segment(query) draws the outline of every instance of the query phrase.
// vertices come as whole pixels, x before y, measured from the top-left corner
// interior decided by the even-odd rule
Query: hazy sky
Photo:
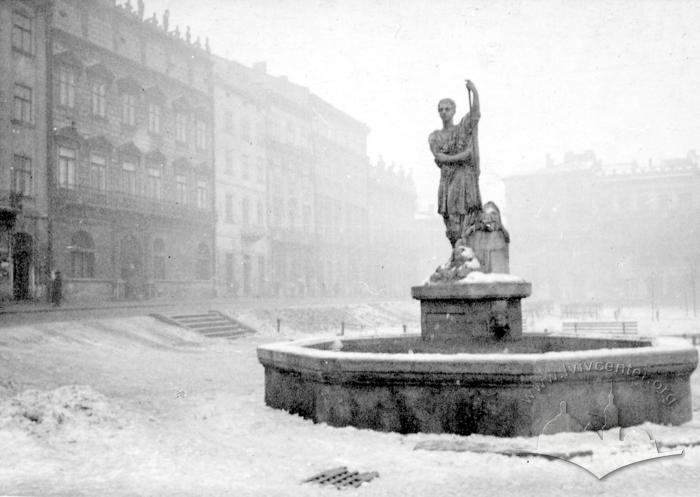
[[[209,36],[213,51],[248,65],[264,59],[272,75],[285,75],[371,127],[368,152],[373,162],[379,155],[412,169],[422,200],[433,201],[439,174],[426,145],[429,132],[440,126],[436,108],[439,98],[449,96],[457,100],[459,115],[468,110],[464,78],[472,78],[480,91],[483,115],[480,130],[482,171],[502,175],[543,167],[548,152],[557,160],[567,151],[593,150],[607,163],[685,156],[689,150],[700,145],[700,1],[665,0],[505,1],[432,0],[146,0],[146,14],[171,9],[171,25],[191,25],[193,35]]]

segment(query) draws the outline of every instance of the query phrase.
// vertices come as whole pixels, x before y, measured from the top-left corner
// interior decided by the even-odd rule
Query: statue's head
[[[490,201],[483,205],[482,217],[482,221],[484,225],[488,231],[496,231],[502,228],[500,211],[496,204]]]
[[[438,104],[438,112],[442,121],[445,122],[451,122],[455,114],[456,108],[455,101],[449,98],[445,98],[440,100]]]

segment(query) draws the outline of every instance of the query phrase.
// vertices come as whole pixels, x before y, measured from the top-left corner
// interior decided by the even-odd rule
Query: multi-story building
[[[266,74],[266,66],[261,63],[252,68],[264,78],[264,97],[267,102],[265,143],[267,155],[267,195],[270,256],[269,291],[274,295],[302,296],[315,293],[318,284],[314,267],[318,260],[314,235],[315,216],[314,207],[314,189],[312,139],[312,124],[309,92],[307,88],[292,83],[285,77],[274,77]]]
[[[209,47],[168,26],[168,14],[144,20],[142,1],[135,12],[129,1],[118,6],[115,0],[16,0],[0,3],[0,59],[8,69],[0,79],[0,298],[38,298],[45,292],[51,271],[63,272],[65,298],[75,300],[204,295],[216,289],[228,295],[349,295],[403,287],[411,257],[394,253],[396,244],[410,237],[416,189],[404,174],[385,168],[370,168],[366,153],[367,127],[297,84],[268,74],[264,63],[250,68],[209,54]]]
[[[215,117],[217,213],[217,244],[218,256],[217,285],[224,295],[240,296],[265,295],[271,290],[267,274],[268,257],[270,252],[267,226],[267,167],[266,126],[267,104],[264,92],[264,71],[254,71],[233,61],[215,57],[214,78]]]
[[[310,100],[312,114],[314,169],[314,197],[316,252],[318,260],[313,272],[319,291],[324,295],[355,294],[362,292],[367,285],[367,268],[369,244],[368,221],[368,187],[369,161],[365,151],[369,128],[313,94]]]
[[[49,268],[48,262],[49,246],[47,217],[48,211],[46,164],[47,150],[46,96],[47,32],[47,14],[48,2],[36,0],[0,1],[0,64],[4,69],[0,74],[0,300],[40,298],[45,291]]]
[[[650,163],[643,167],[635,163],[604,165],[590,152],[581,155],[567,154],[563,163],[555,165],[550,161],[545,169],[505,179],[508,216],[512,243],[510,251],[512,271],[533,281],[533,296],[546,300],[571,301],[592,300],[637,303],[674,303],[690,307],[696,300],[695,290],[700,259],[700,230],[696,228],[700,205],[694,198],[700,184],[700,170],[697,157],[692,151],[686,158]]]
[[[387,166],[381,158],[376,165],[370,168],[368,177],[369,247],[368,280],[374,292],[392,295],[409,296],[410,286],[418,284],[427,276],[416,262],[417,245],[413,243],[416,235],[421,236],[417,229],[420,225],[415,218],[416,191],[412,177],[393,164]]]
[[[169,31],[167,15],[160,26],[156,19],[143,20],[143,9],[132,11],[129,3],[118,7],[113,0],[57,0],[53,2],[50,63],[52,127],[49,173],[50,217],[54,264],[64,275],[64,294],[72,299],[137,298],[162,295],[204,295],[213,289],[212,278],[215,251],[214,224],[214,175],[212,63],[208,50],[190,39],[189,29],[183,39],[179,33]]]

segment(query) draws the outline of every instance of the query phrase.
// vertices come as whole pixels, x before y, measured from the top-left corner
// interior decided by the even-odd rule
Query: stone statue
[[[451,99],[442,99],[438,104],[438,111],[443,124],[442,128],[432,132],[429,137],[429,145],[441,174],[438,192],[438,213],[442,215],[446,228],[446,235],[452,246],[469,230],[473,230],[480,217],[482,206],[478,182],[480,172],[479,165],[478,137],[477,133],[480,116],[479,95],[472,81],[466,80],[466,87],[471,98],[473,92],[473,102],[470,97],[470,110],[456,126],[453,122],[457,104]]]
[[[470,110],[456,126],[453,122],[456,108],[454,100],[444,99],[438,103],[438,111],[443,124],[442,128],[432,132],[429,137],[430,149],[441,172],[438,194],[438,213],[442,215],[446,230],[446,235],[453,249],[450,260],[438,268],[429,280],[429,284],[454,283],[464,279],[469,272],[474,271],[485,273],[509,273],[509,234],[502,225],[500,211],[497,205],[490,201],[482,206],[479,185],[480,166],[478,140],[478,124],[480,117],[479,95],[472,81],[467,80],[466,85],[469,95]],[[467,249],[476,264],[465,265],[464,254]]]
[[[143,0],[138,0],[137,3],[137,8],[139,19],[143,20],[144,18],[145,5]]]
[[[444,264],[436,268],[435,272],[429,277],[429,284],[450,283],[467,277],[469,273],[480,270],[480,264],[473,251],[470,247],[466,246],[460,238],[455,244],[451,258]]]
[[[463,235],[464,240],[474,251],[477,258],[480,262],[484,273],[509,273],[509,248],[510,236],[508,232],[503,226],[499,209],[494,202],[490,201],[483,205],[481,217],[477,225]]]
[[[167,8],[164,12],[163,17],[162,24],[165,31],[167,33],[169,29],[169,18],[170,14],[168,9]]]
[[[188,25],[187,24],[186,29],[185,38],[188,44],[189,43],[191,42],[191,37],[190,26]]]

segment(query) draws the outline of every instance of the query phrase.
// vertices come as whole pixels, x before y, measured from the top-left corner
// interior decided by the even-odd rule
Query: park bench
[[[686,334],[682,334],[672,335],[672,336],[686,339],[691,341],[693,345],[696,345],[696,342],[700,342],[700,333],[684,333]]]
[[[596,333],[601,332],[623,334],[638,334],[638,327],[636,321],[611,321],[607,322],[593,321],[567,321],[562,323],[562,333]]]

